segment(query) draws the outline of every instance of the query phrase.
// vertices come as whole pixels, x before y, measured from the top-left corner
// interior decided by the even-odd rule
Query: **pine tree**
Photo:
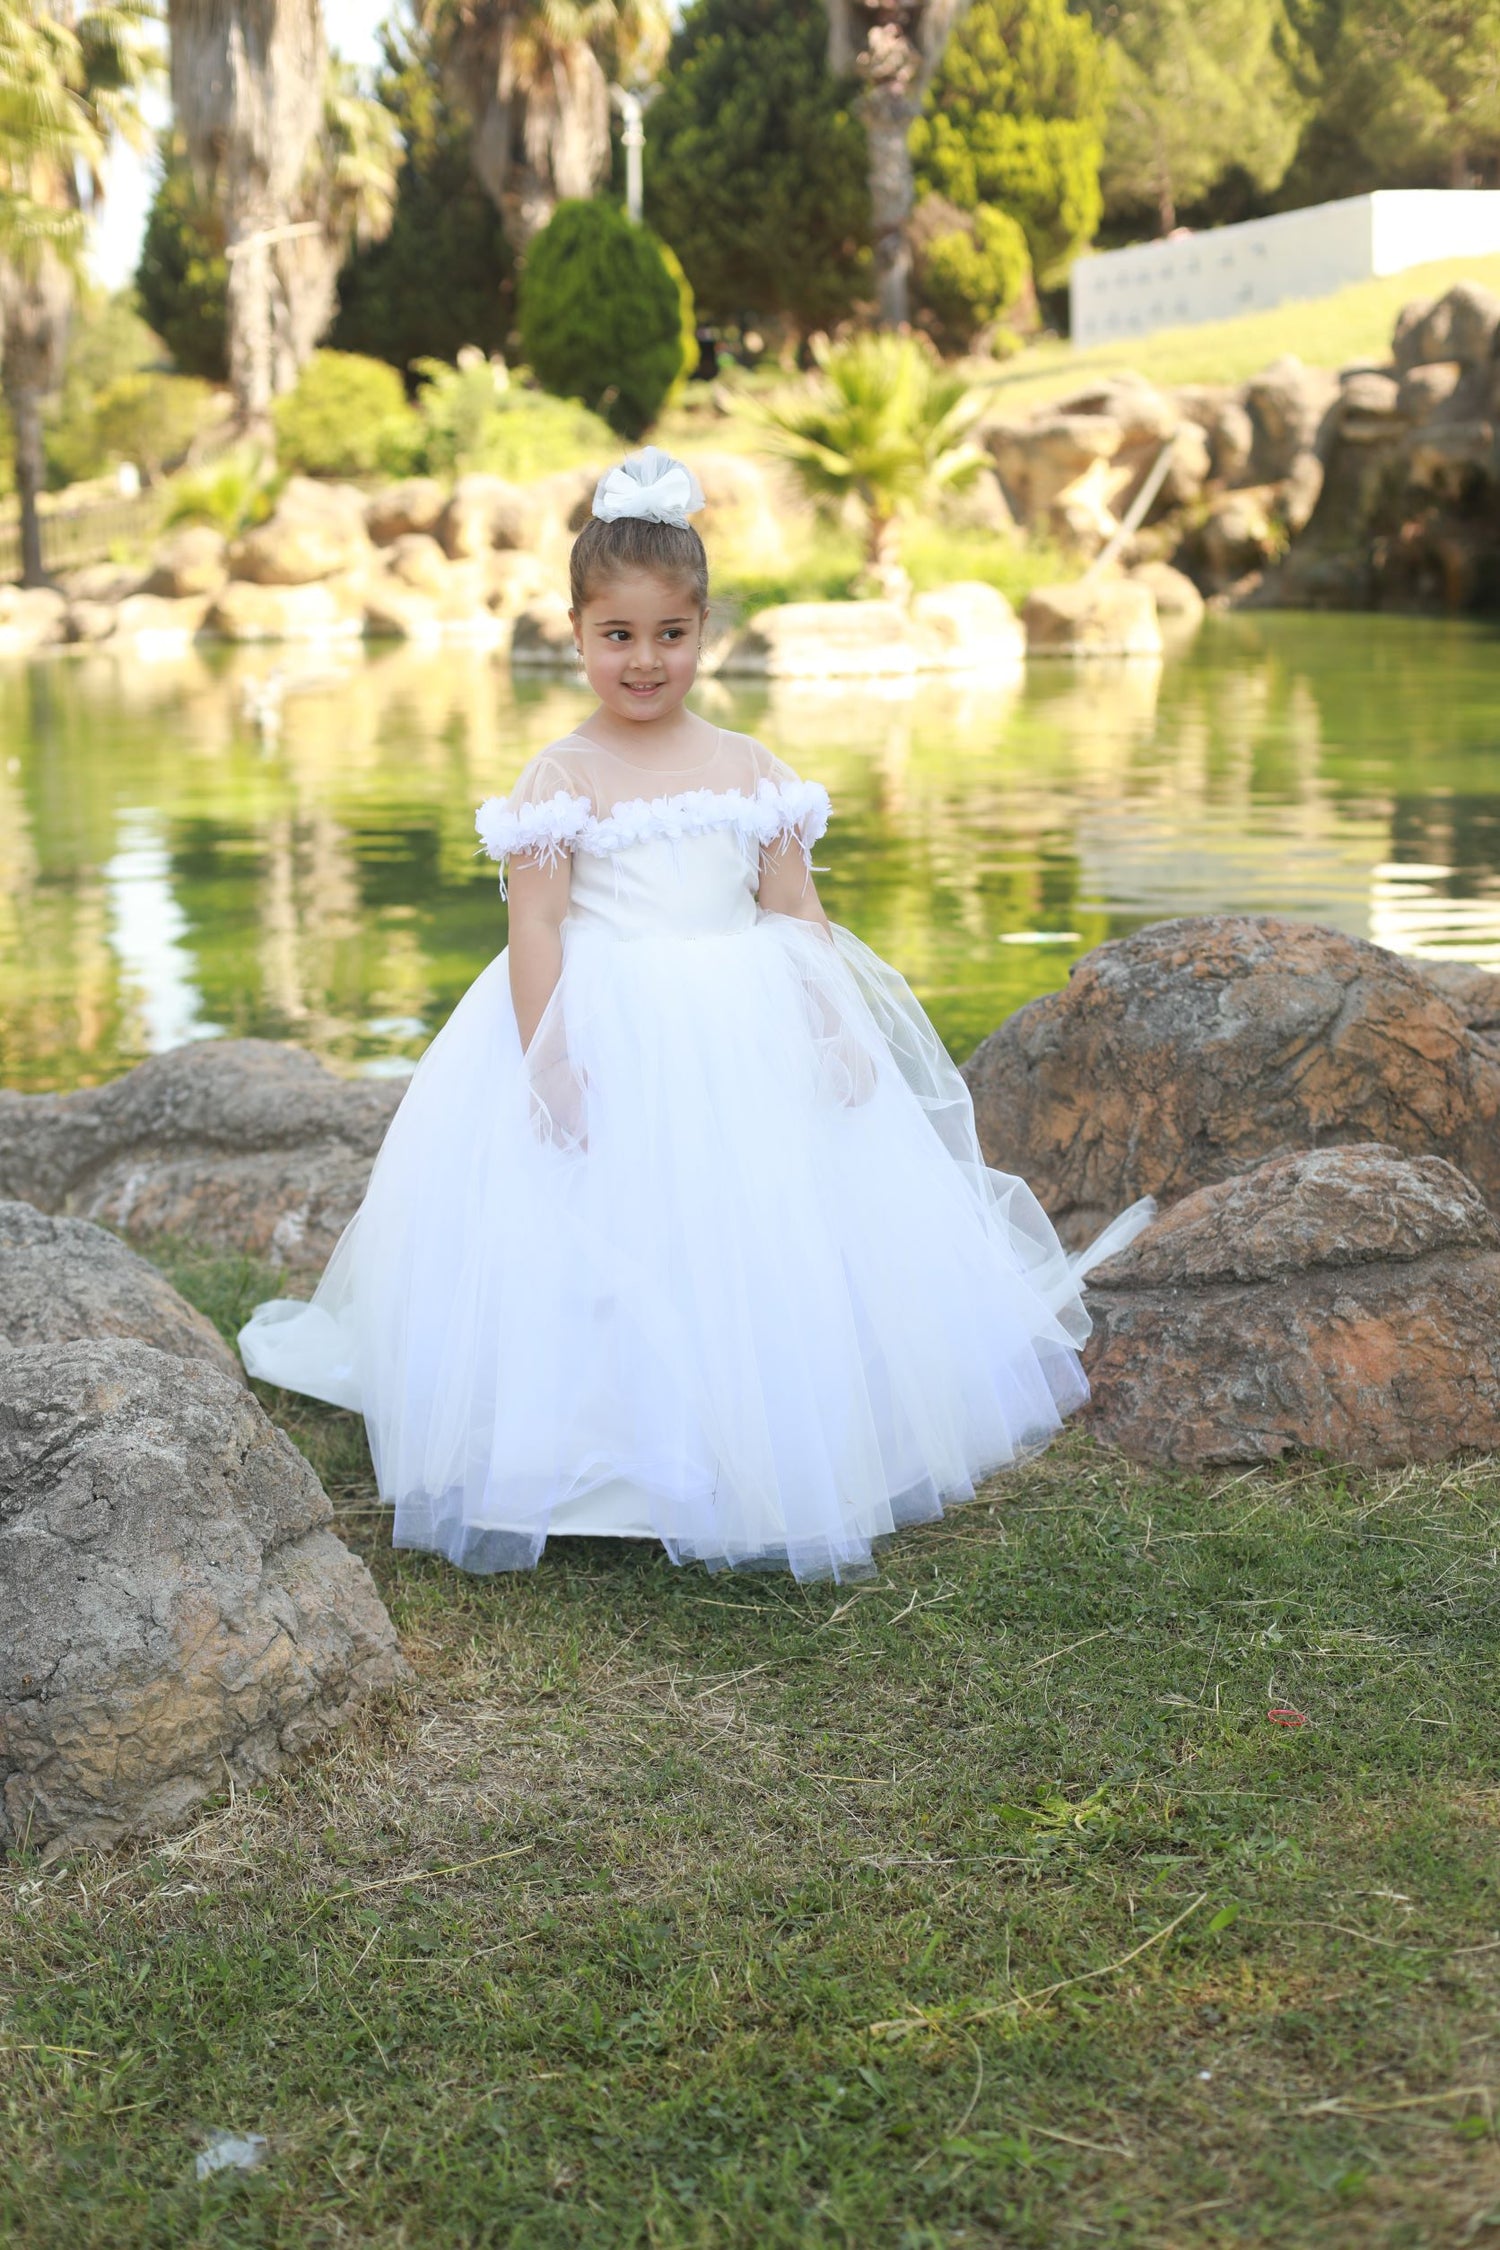
[[[819,0],[693,0],[673,41],[661,96],[647,116],[646,216],[683,262],[701,315],[714,322],[784,322],[797,336],[835,324],[872,285],[864,134],[853,112],[854,85],[833,79],[827,67],[827,20]]]
[[[1099,170],[1108,93],[1107,64],[1089,19],[1070,12],[1065,0],[973,0],[951,36],[922,114],[911,134],[919,190],[971,213],[993,206],[1020,222],[1042,286],[1054,285],[1097,228],[1101,211]]]
[[[1452,186],[1493,185],[1500,170],[1500,0],[1348,0],[1328,72],[1327,120],[1357,149],[1366,167],[1386,181]]]
[[[1310,110],[1307,56],[1283,0],[1130,0],[1102,12],[1114,69],[1114,91],[1106,137],[1104,186],[1111,211],[1154,210],[1161,234],[1171,232],[1181,208],[1204,197],[1233,169],[1262,191],[1274,191],[1288,171]]]

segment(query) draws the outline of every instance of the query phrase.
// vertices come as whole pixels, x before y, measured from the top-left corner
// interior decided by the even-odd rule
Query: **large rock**
[[[1464,961],[1402,956],[1406,963],[1440,992],[1466,1027],[1489,1038],[1500,1035],[1500,974]]]
[[[363,1195],[371,1164],[400,1097],[400,1088],[386,1082],[342,1081],[309,1054],[266,1041],[199,1041],[152,1059],[107,1085],[64,1095],[27,1095],[0,1090],[0,1195],[22,1199],[41,1209],[93,1218],[138,1240],[177,1235],[302,1271],[320,1270]]]
[[[169,533],[156,548],[150,573],[141,592],[173,600],[214,594],[228,574],[227,543],[222,533],[210,525],[189,524]]]
[[[1075,657],[1161,657],[1163,642],[1150,587],[1135,580],[1102,576],[1062,586],[1038,589],[1029,596],[1023,613],[1028,655]]]
[[[1415,489],[1441,502],[1460,506],[1488,492],[1500,476],[1494,424],[1487,419],[1427,422],[1415,436],[1408,459],[1408,480]]]
[[[144,592],[126,596],[113,610],[114,626],[109,637],[117,644],[129,644],[137,655],[155,657],[185,653],[206,622],[212,598],[204,594],[173,597]],[[72,615],[75,624],[82,606],[75,603]]]
[[[1274,510],[1275,490],[1264,486],[1236,489],[1214,499],[1198,532],[1196,542],[1206,582],[1214,589],[1222,589],[1266,565],[1281,543]]]
[[[1500,299],[1477,283],[1459,282],[1438,300],[1415,300],[1404,307],[1396,322],[1391,354],[1399,373],[1433,362],[1449,360],[1476,367],[1489,359],[1500,320]]]
[[[459,479],[452,494],[431,528],[450,560],[479,560],[492,548],[517,548],[529,544],[526,537],[534,507],[525,489],[495,475],[474,472]]]
[[[1138,565],[1131,573],[1132,581],[1145,586],[1151,595],[1159,618],[1180,627],[1195,626],[1202,621],[1207,606],[1198,588],[1187,575],[1164,562],[1157,561]]]
[[[365,527],[363,496],[351,488],[321,485],[305,478],[293,478],[284,490],[270,519],[236,539],[228,551],[232,578],[271,588],[301,587],[364,567],[371,556],[371,543]]]
[[[302,585],[259,584],[243,579],[230,579],[212,600],[204,620],[206,631],[239,644],[285,641],[337,642],[358,639],[363,633],[365,602],[370,581],[362,571]]]
[[[525,605],[515,617],[510,647],[511,661],[519,667],[561,670],[577,670],[579,661],[568,604],[559,596],[544,596]]]
[[[1050,415],[1028,425],[993,425],[986,434],[1008,504],[1019,522],[1032,525],[1045,519],[1063,493],[1087,473],[1095,462],[1111,462],[1125,441],[1122,426],[1105,414]]]
[[[919,669],[919,649],[905,612],[893,603],[869,601],[791,603],[761,611],[741,629],[722,658],[722,673],[783,678],[873,677],[910,675]]]
[[[1013,670],[1021,664],[1025,653],[1025,634],[1008,601],[995,587],[983,582],[957,582],[916,595],[910,607],[910,624],[922,644],[919,660],[923,669],[952,670]]]
[[[3,583],[0,587],[0,657],[29,653],[35,649],[64,643],[68,636],[68,602],[62,593],[50,587],[31,588]]]
[[[1337,377],[1326,371],[1307,367],[1294,355],[1285,355],[1245,385],[1244,402],[1254,429],[1252,472],[1263,482],[1275,482],[1286,476],[1298,454],[1314,448],[1325,413],[1338,395]]]
[[[44,1214],[23,1201],[0,1202],[0,1352],[37,1345],[115,1338],[135,1338],[173,1356],[211,1364],[236,1381],[242,1379],[239,1363],[208,1320],[177,1293],[164,1276],[113,1235],[86,1221]]]
[[[1379,371],[1360,369],[1343,378],[1337,405],[1337,431],[1341,441],[1363,444],[1399,439],[1407,421],[1402,406],[1402,387],[1394,377]]]
[[[536,556],[522,549],[489,552],[483,563],[486,601],[497,616],[514,619],[525,609],[557,592],[555,576]]]
[[[50,1854],[178,1827],[208,1794],[262,1781],[401,1675],[395,1635],[366,1569],[333,1534],[331,1506],[309,1465],[243,1387],[215,1369],[127,1341],[33,1347],[0,1356],[0,1847],[41,1846]]]
[[[1405,423],[1419,425],[1438,417],[1443,419],[1470,418],[1465,415],[1455,415],[1451,410],[1465,384],[1466,371],[1460,362],[1448,360],[1419,365],[1408,370],[1401,378],[1397,398],[1397,411]],[[1481,397],[1472,402],[1478,407],[1485,403]],[[1470,378],[1470,390],[1479,389]]]
[[[367,501],[364,513],[366,530],[376,546],[388,546],[410,533],[435,534],[447,503],[447,495],[443,486],[434,478],[418,477],[401,481],[378,492]]]
[[[1174,1205],[1126,1250],[1089,1274],[1089,1306],[1096,1325],[1084,1357],[1093,1388],[1087,1418],[1098,1433],[1137,1459],[1182,1465],[1265,1461],[1308,1449],[1367,1466],[1442,1459],[1468,1449],[1500,1449],[1500,1231],[1471,1182],[1436,1157],[1409,1158],[1379,1145],[1359,1144],[1273,1158],[1238,1178],[1199,1190]]]
[[[1028,1004],[980,1045],[965,1067],[987,1160],[1028,1180],[1070,1244],[1083,1244],[1115,1213],[1146,1192],[1168,1202],[1275,1155],[1335,1143],[1375,1140],[1413,1154],[1439,1154],[1469,1174],[1494,1209],[1500,1209],[1500,1059],[1429,981],[1393,954],[1330,929],[1273,918],[1229,916],[1172,920],[1097,948],[1076,966],[1066,989]]]

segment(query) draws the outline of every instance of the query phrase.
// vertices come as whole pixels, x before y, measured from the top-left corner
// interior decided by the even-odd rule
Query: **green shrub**
[[[614,434],[601,419],[573,400],[556,398],[528,384],[523,370],[513,375],[500,360],[486,360],[477,350],[466,350],[454,366],[432,358],[414,363],[423,383],[416,402],[421,432],[421,466],[429,475],[448,476],[483,470],[522,482],[605,458],[615,450]]]
[[[275,402],[273,414],[281,465],[311,475],[350,477],[407,473],[415,462],[419,432],[398,373],[385,362],[352,354],[324,351],[316,352],[302,370],[294,390]]]
[[[152,479],[182,460],[209,419],[214,395],[210,384],[193,377],[146,371],[121,376],[101,390],[94,410],[99,446],[107,462],[132,461]]]
[[[164,520],[168,526],[186,523],[208,523],[230,537],[269,515],[277,485],[261,448],[249,443],[227,451],[207,466],[182,473],[170,482],[170,501]]]
[[[520,286],[520,324],[524,355],[544,388],[560,397],[579,399],[624,437],[636,439],[651,425],[682,380],[694,354],[691,294],[676,262],[647,228],[634,225],[617,207],[603,200],[562,202],[531,246]]]
[[[140,308],[181,372],[221,383],[227,380],[227,270],[222,209],[212,196],[200,188],[181,147],[172,141],[163,148],[163,172],[148,216],[135,282]]]
[[[979,332],[1008,315],[1033,294],[1031,260],[1024,229],[1010,213],[986,204],[969,213],[933,196],[919,206],[912,229],[918,299],[937,340],[944,348],[966,350]]]

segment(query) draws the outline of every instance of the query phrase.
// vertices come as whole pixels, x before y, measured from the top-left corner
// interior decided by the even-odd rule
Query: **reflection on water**
[[[1500,643],[1485,628],[1400,619],[1271,617],[1217,621],[1166,668],[1034,668],[1025,681],[759,690],[708,683],[698,704],[712,718],[751,730],[833,793],[837,820],[819,855],[830,909],[909,976],[958,1055],[1022,1001],[1059,984],[1081,951],[1163,915],[1241,909],[1320,918],[1398,949],[1500,963]],[[471,650],[394,650],[337,662],[276,651],[202,651],[149,663],[95,652],[0,670],[0,1077],[31,1090],[93,1082],[182,1039],[226,1033],[290,1037],[361,1073],[405,1071],[505,934],[492,868],[476,857],[471,811],[588,706],[571,682],[512,680],[503,659]]]

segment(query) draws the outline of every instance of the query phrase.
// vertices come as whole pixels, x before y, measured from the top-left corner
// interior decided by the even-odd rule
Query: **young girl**
[[[1087,1332],[1078,1276],[1025,1184],[985,1169],[964,1084],[906,985],[851,935],[828,924],[813,881],[811,853],[830,816],[825,789],[687,708],[707,614],[707,559],[688,518],[703,498],[686,467],[649,448],[605,476],[571,558],[572,624],[597,709],[476,815],[485,850],[509,869],[510,947],[477,980],[424,1056],[312,1303],[261,1305],[239,1338],[252,1375],[365,1413],[381,1493],[394,1503],[396,1545],[437,1550],[472,1572],[534,1566],[548,1536],[600,1534],[658,1539],[675,1561],[788,1567],[800,1578],[867,1571],[874,1540],[972,1494],[976,1481],[1046,1441],[1087,1394],[1076,1351]],[[1093,1249],[1102,1256],[1145,1219],[1134,1212]]]

